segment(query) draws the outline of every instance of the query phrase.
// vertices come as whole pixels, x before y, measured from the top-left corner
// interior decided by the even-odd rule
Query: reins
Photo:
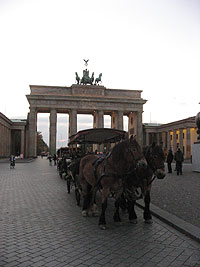
[[[148,182],[147,186],[151,185],[153,181],[154,181],[157,176],[154,174],[153,175],[153,176],[150,182]]]
[[[110,151],[107,156],[98,162],[98,158],[96,162],[95,161],[95,165],[94,174],[96,179],[96,183],[95,186],[99,186],[98,187],[100,190],[100,186],[99,185],[102,178],[106,176],[108,177],[112,176],[113,177],[119,177],[119,175],[115,172],[106,172],[106,167],[109,163],[108,159],[112,156],[112,151]],[[138,177],[136,171],[136,167],[134,167],[134,168],[131,172],[129,171],[125,173],[120,174],[120,176],[124,177],[128,177],[128,175],[136,175],[138,179]],[[105,162],[103,169],[103,171],[102,173],[98,178],[97,174],[97,170],[100,164],[102,163]],[[133,158],[134,161],[136,161],[138,160],[135,156],[131,149],[129,147],[128,150],[131,154]]]

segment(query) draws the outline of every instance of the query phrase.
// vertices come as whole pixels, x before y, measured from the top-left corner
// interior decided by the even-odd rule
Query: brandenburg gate
[[[49,142],[50,153],[52,154],[56,153],[57,113],[64,113],[69,114],[69,137],[77,132],[77,114],[93,114],[93,128],[104,128],[104,115],[111,115],[111,128],[123,130],[123,116],[128,116],[128,134],[136,135],[139,143],[142,144],[143,138],[142,120],[143,106],[147,101],[141,98],[141,91],[139,90],[106,89],[106,87],[92,84],[89,85],[85,84],[74,84],[69,87],[47,86],[30,85],[30,94],[26,96],[30,105],[30,111],[28,115],[28,123],[26,147],[27,149],[26,154],[30,157],[36,157],[37,135],[37,113],[50,113]]]

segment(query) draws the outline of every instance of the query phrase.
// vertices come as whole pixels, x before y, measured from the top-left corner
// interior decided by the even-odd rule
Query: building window
[[[184,132],[183,134],[183,140],[184,138]]]
[[[176,134],[176,138],[178,141],[178,134]]]

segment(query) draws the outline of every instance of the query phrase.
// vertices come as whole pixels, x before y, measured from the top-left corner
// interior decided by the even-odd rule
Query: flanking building
[[[190,159],[192,154],[192,144],[197,141],[197,127],[195,121],[195,116],[191,117],[181,120],[165,124],[161,124],[145,123],[143,125],[143,138],[144,136],[143,143],[144,145],[148,145],[154,142],[163,146],[163,148],[166,152],[171,148],[174,154],[179,146],[182,152],[183,151],[185,159]]]
[[[26,131],[27,124],[27,120],[17,120],[7,118],[5,115],[0,112],[0,158],[4,158],[8,157],[12,154],[16,155],[17,156],[21,156],[22,158],[26,156],[25,150],[26,144],[26,135],[27,129]]]

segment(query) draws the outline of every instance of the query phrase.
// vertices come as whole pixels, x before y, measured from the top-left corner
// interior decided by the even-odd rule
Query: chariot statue
[[[89,77],[89,72],[86,68],[84,71],[83,69],[83,76],[80,83],[84,85],[88,84],[92,85],[94,80],[94,72],[93,72],[91,77]]]
[[[86,69],[83,70],[83,77],[81,78],[79,77],[77,72],[75,72],[76,78],[77,85],[78,84],[88,85],[87,84],[93,85],[94,81],[94,72],[92,72],[91,78],[89,75],[89,70],[87,68],[88,63],[89,59],[87,60],[84,59],[85,64],[86,68]],[[99,85],[99,82],[101,82],[102,73],[101,73],[98,75],[100,76],[95,79],[95,85]]]

